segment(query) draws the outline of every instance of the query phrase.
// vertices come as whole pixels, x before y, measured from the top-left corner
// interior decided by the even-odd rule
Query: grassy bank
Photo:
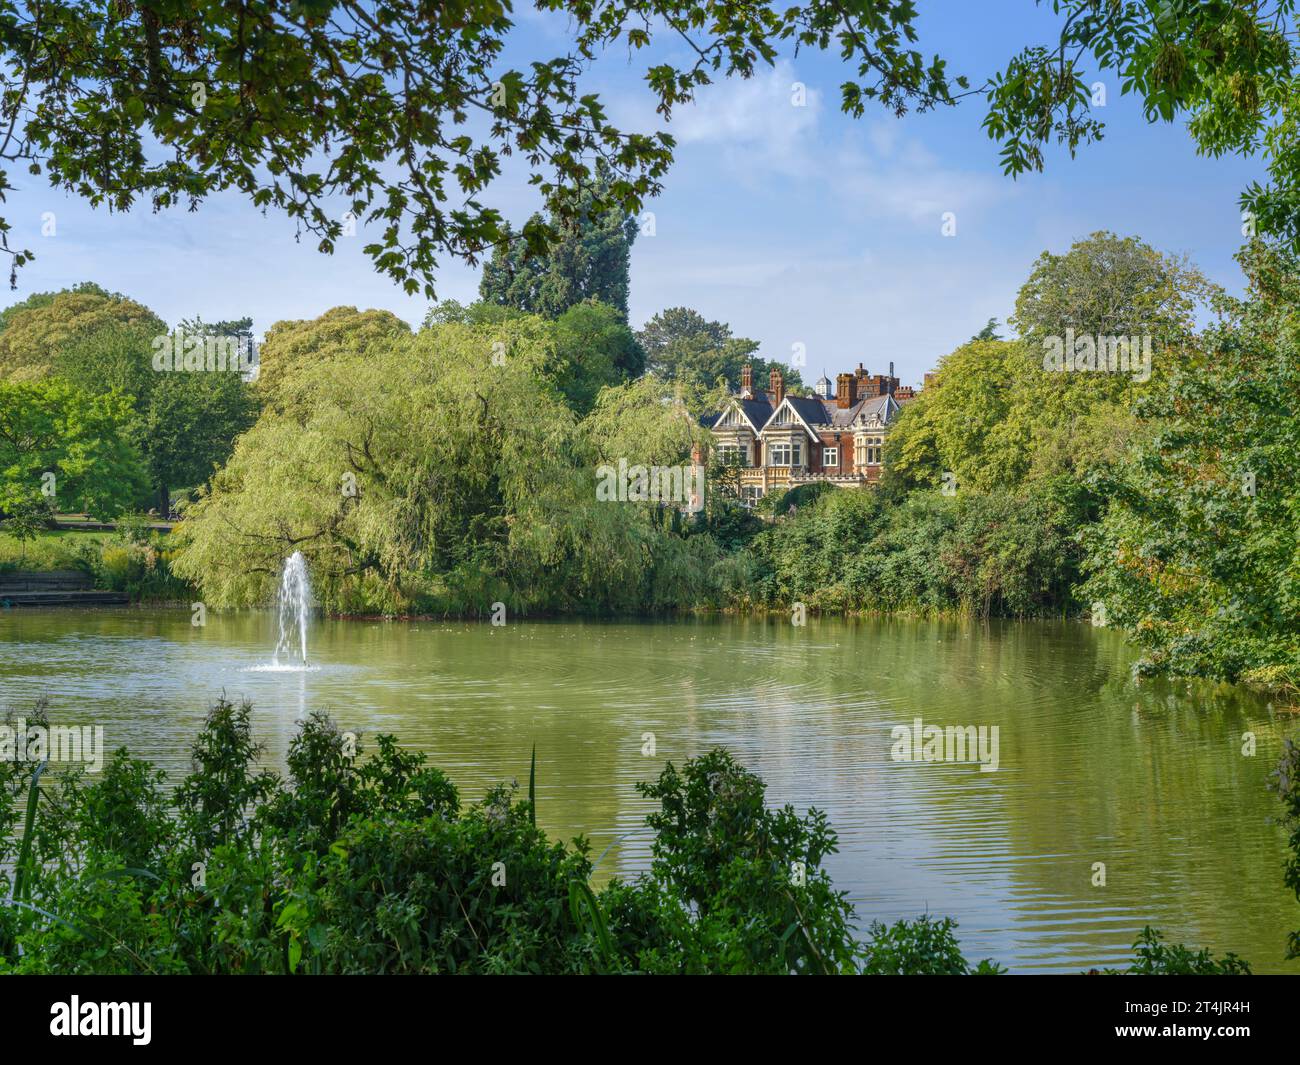
[[[22,541],[12,535],[0,533],[0,574],[21,571],[45,572],[63,570],[78,570],[89,575],[98,589],[123,592],[138,602],[189,602],[193,597],[190,586],[172,574],[170,566],[172,555],[165,534],[149,530],[138,524],[125,524],[115,532],[53,529],[43,530],[30,540]]]
[[[23,541],[9,534],[0,533],[0,573],[22,570],[42,572],[61,570],[80,569],[92,573],[91,560],[99,557],[105,544],[116,537],[116,533],[67,530],[44,530],[31,540]]]

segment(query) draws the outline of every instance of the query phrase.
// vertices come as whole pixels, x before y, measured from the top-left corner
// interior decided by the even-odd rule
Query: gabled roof
[[[825,419],[824,401],[816,398],[786,396],[781,406],[790,408],[799,419],[812,439],[816,440],[816,434],[812,426],[823,423]],[[773,420],[777,412],[773,411]],[[769,420],[769,427],[773,421]]]
[[[834,409],[829,423],[839,427],[850,427],[862,416],[879,415],[882,421],[887,423],[889,419],[900,407],[897,401],[891,394],[881,396],[867,397],[845,410]]]
[[[770,393],[759,391],[751,399],[733,395],[731,403],[738,408],[751,427],[760,434],[769,426],[778,410],[788,405],[811,435],[815,438],[814,426],[828,426],[838,429],[851,429],[860,416],[878,415],[884,424],[901,408],[898,400],[892,395],[875,396],[863,398],[849,408],[841,409],[833,398],[786,396],[780,405],[772,405]],[[725,412],[719,412],[702,418],[702,425],[712,429]]]
[[[752,398],[732,397],[731,405],[737,408],[756,433],[761,431],[775,411],[768,393],[759,391]],[[721,411],[707,417],[706,427],[713,428],[726,411]]]
[[[767,393],[759,393],[757,398],[743,399],[738,401],[746,417],[757,431],[761,430],[773,414],[775,409]]]
[[[788,405],[813,436],[815,426],[829,426],[839,429],[851,429],[860,416],[878,415],[885,424],[899,408],[897,400],[891,395],[865,397],[849,408],[842,409],[837,406],[836,401],[810,397],[786,397],[783,406]],[[771,425],[770,418],[764,429]]]

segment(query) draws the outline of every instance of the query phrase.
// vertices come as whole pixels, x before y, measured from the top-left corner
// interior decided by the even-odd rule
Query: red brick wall
[[[840,474],[852,471],[852,451],[851,435],[840,433],[841,439],[837,441],[835,432],[821,432],[819,441],[814,447],[817,460],[817,472],[824,472],[830,474]],[[822,463],[822,450],[824,446],[838,446],[840,449],[838,465],[823,470]],[[847,462],[845,453],[846,441],[849,451]]]

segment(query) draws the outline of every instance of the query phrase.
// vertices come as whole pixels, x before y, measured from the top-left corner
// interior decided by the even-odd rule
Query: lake
[[[311,672],[262,672],[276,641],[276,618],[268,613],[209,614],[205,627],[193,627],[188,610],[11,610],[0,613],[0,706],[17,710],[45,697],[54,723],[103,725],[107,747],[126,746],[177,776],[188,769],[188,748],[210,702],[220,695],[251,699],[268,760],[281,765],[296,720],[316,708],[363,736],[390,731],[448,773],[470,802],[499,780],[527,781],[530,748],[537,744],[538,820],[554,838],[586,834],[603,858],[597,876],[634,873],[648,862],[647,804],[633,785],[714,745],[724,745],[767,781],[769,801],[824,808],[841,839],[828,867],[865,922],[931,914],[953,916],[967,958],[991,956],[1014,971],[1073,971],[1123,962],[1144,923],[1163,929],[1171,940],[1242,954],[1260,972],[1300,972],[1300,964],[1282,962],[1287,930],[1300,927],[1300,906],[1281,884],[1284,843],[1279,801],[1265,786],[1285,735],[1298,729],[1300,719],[1243,690],[1221,685],[1130,680],[1133,653],[1115,633],[1074,623],[874,620],[696,620],[655,623],[512,622],[508,623],[317,621],[310,633]],[[911,728],[918,717],[925,725],[998,728],[998,769],[984,773],[977,764],[894,760],[895,727]],[[1243,756],[1243,733],[1254,733],[1258,753]],[[1105,863],[1106,886],[1094,886],[1094,863]]]

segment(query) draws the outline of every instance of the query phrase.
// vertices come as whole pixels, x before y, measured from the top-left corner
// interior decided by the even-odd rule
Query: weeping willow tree
[[[180,526],[175,572],[195,582],[210,606],[254,605],[269,600],[284,556],[299,550],[307,557],[319,598],[332,611],[398,614],[412,612],[488,613],[496,601],[518,610],[606,612],[674,608],[705,601],[715,592],[720,554],[708,537],[685,536],[665,523],[654,504],[597,499],[597,467],[607,459],[596,434],[586,431],[555,385],[556,339],[553,323],[529,315],[489,324],[441,323],[414,334],[345,308],[276,331],[263,414]],[[673,439],[674,461],[686,461],[698,428],[678,409],[628,387],[638,413],[638,444],[628,443],[629,460],[641,462],[646,441]],[[608,388],[605,411],[621,390]],[[669,450],[656,448],[654,459],[667,458]]]

